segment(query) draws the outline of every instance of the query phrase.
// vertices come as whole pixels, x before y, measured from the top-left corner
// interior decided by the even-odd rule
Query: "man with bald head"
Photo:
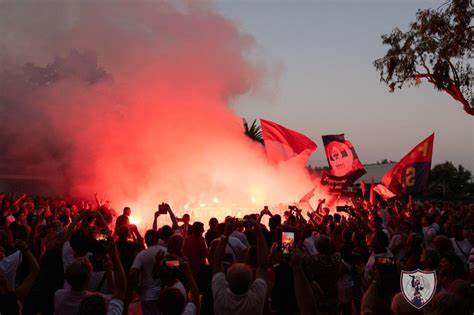
[[[227,270],[227,279],[226,277],[222,263],[224,257],[228,239],[237,226],[235,220],[230,220],[227,224],[224,232],[219,241],[215,254],[213,265],[212,290],[214,301],[214,312],[216,315],[223,314],[262,314],[268,287],[266,280],[267,266],[267,248],[261,227],[255,220],[253,224],[257,237],[257,258],[258,266],[255,279],[253,281],[252,271],[248,265],[241,263],[233,263]]]
[[[88,259],[80,258],[70,264],[66,270],[65,277],[71,288],[67,289],[61,289],[55,292],[54,299],[55,314],[71,314],[73,315],[78,314],[80,302],[85,298],[92,295],[94,293],[87,290],[92,272],[92,267]]]

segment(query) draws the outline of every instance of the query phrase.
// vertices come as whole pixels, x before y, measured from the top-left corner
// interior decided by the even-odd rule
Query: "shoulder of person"
[[[107,315],[121,315],[123,312],[124,305],[124,301],[123,301],[119,299],[111,299],[108,305],[108,308]]]
[[[216,272],[212,277],[212,283],[211,285],[213,294],[222,290],[228,287],[228,282],[224,273],[222,272]]]
[[[57,299],[59,299],[66,294],[70,290],[64,289],[58,289],[54,294],[54,298]]]
[[[268,286],[266,281],[263,279],[259,277],[260,278],[255,279],[250,288],[249,291],[254,293],[254,294],[262,296],[264,298],[266,295],[267,290]]]
[[[197,309],[196,305],[192,302],[188,302],[186,305],[185,309],[182,314],[183,315],[193,315],[197,314]]]
[[[246,247],[244,243],[236,237],[232,236],[228,236],[230,237],[228,239],[230,243],[231,241],[233,246],[235,245],[239,245],[240,247],[240,245],[244,247]]]

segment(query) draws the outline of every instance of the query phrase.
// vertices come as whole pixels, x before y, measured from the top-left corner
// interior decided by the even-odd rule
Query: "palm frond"
[[[261,128],[258,124],[256,119],[253,121],[251,126],[249,127],[247,122],[244,117],[243,121],[245,132],[246,135],[253,141],[258,142],[264,145],[264,140],[262,135]]]

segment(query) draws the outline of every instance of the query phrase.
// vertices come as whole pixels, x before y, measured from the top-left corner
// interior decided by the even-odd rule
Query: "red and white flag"
[[[299,203],[302,203],[307,202],[314,197],[314,192],[317,187],[317,184],[316,186],[303,196],[299,201]]]
[[[310,154],[316,150],[317,146],[310,138],[302,134],[282,126],[273,122],[262,119],[260,119],[261,123],[261,128],[267,154],[270,159],[276,161],[285,161],[299,156],[304,158],[305,163]]]
[[[375,186],[373,190],[379,194],[384,200],[387,200],[397,196],[382,184],[379,184]]]

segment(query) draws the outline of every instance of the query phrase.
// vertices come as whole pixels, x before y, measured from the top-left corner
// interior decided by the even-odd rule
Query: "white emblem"
[[[418,270],[412,271],[402,271],[400,281],[401,291],[406,300],[415,308],[419,309],[426,305],[433,297],[435,293],[437,281],[436,272],[432,271],[428,272],[417,269]]]

